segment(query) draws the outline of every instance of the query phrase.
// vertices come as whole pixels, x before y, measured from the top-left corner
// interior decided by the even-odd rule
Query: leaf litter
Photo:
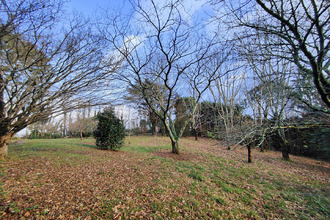
[[[57,155],[55,150],[46,155],[29,154],[20,158],[20,147],[29,145],[32,140],[13,146],[14,156],[1,163],[1,199],[0,218],[5,219],[157,219],[192,219],[196,218],[211,219],[230,219],[302,218],[319,219],[328,217],[330,167],[328,162],[315,160],[303,157],[291,156],[293,162],[283,161],[279,152],[269,151],[263,154],[255,149],[253,153],[254,164],[246,164],[247,157],[245,148],[229,151],[214,140],[202,139],[195,141],[191,138],[184,138],[181,142],[181,155],[170,154],[170,141],[161,137],[131,137],[133,141],[125,146],[138,148],[142,145],[148,147],[160,146],[149,152],[127,151],[110,152],[84,146],[92,143],[76,141],[76,144],[65,149],[65,154]],[[57,140],[45,140],[43,150],[47,153],[47,145]]]

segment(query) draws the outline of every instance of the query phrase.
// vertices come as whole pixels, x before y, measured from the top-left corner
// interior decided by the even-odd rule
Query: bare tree
[[[15,134],[29,125],[47,118],[51,115],[55,115],[85,106],[96,102],[91,102],[95,93],[96,83],[105,76],[107,72],[113,71],[114,66],[104,72],[101,38],[94,35],[92,29],[84,19],[76,17],[67,23],[61,20],[62,13],[61,9],[63,4],[62,0],[44,1],[35,0],[27,1],[22,0],[16,1],[8,0],[1,0],[0,9],[0,128],[0,156],[7,157],[7,143]],[[60,22],[66,23],[62,29]]]
[[[281,146],[283,159],[289,159],[289,155],[290,149],[285,136],[284,128],[287,124],[286,121],[289,117],[290,110],[289,105],[292,100],[291,94],[292,90],[289,85],[290,75],[290,65],[286,65],[282,63],[274,64],[275,63],[262,64],[262,70],[253,65],[256,74],[259,78],[259,82],[256,87],[249,91],[248,98],[250,105],[258,107],[258,117],[254,117],[257,119],[255,124],[257,128],[255,135],[259,138],[257,146],[262,147],[267,134],[277,133],[281,141],[279,144]],[[281,74],[277,73],[281,70]]]
[[[61,129],[62,122],[61,120],[57,120],[54,118],[50,118],[49,120],[41,121],[40,121],[28,126],[28,127],[26,128],[30,130],[30,134],[29,137],[32,138],[57,138],[62,136]]]
[[[126,90],[127,94],[125,95],[124,96],[125,100],[136,105],[143,112],[147,115],[148,115],[150,121],[152,125],[152,130],[155,136],[157,136],[157,131],[158,127],[161,122],[159,118],[155,114],[148,104],[146,102],[144,96],[139,89],[139,85],[135,85],[133,86],[129,86]],[[165,86],[156,82],[154,82],[148,79],[146,79],[144,83],[149,89],[145,91],[145,95],[146,93],[150,100],[150,103],[158,109],[161,107],[157,104],[159,100],[165,102],[166,100],[166,92],[167,90]],[[157,94],[158,100],[154,98],[154,97],[155,92]],[[163,135],[165,132],[163,127],[163,129]]]
[[[246,91],[245,96],[249,107],[252,109],[254,122],[252,126],[244,133],[249,134],[244,136],[246,145],[250,148],[252,143],[263,150],[266,136],[273,133],[277,133],[281,141],[279,144],[282,149],[282,154],[284,159],[289,159],[289,154],[290,150],[285,135],[284,128],[286,125],[286,121],[290,116],[291,111],[290,106],[292,102],[292,77],[295,73],[296,69],[292,67],[291,62],[285,59],[282,59],[280,55],[276,56],[273,59],[271,54],[264,53],[262,56],[259,52],[264,49],[262,45],[252,45],[242,44],[245,46],[240,49],[240,54],[243,59],[248,62],[249,67],[252,71],[250,85]],[[268,36],[264,36],[262,40],[258,40],[258,42],[268,42]],[[249,153],[251,152],[249,148]]]
[[[215,81],[215,85],[211,85],[210,89],[213,99],[216,104],[214,107],[216,108],[215,110],[220,118],[221,120],[221,126],[223,128],[218,128],[218,136],[222,136],[225,135],[224,139],[229,150],[230,147],[236,140],[235,136],[237,135],[239,129],[238,122],[241,115],[241,104],[243,100],[243,89],[245,78],[244,73],[239,74],[235,73],[236,74],[228,74],[221,76]],[[221,131],[224,130],[224,135]],[[220,125],[217,126],[220,127]]]
[[[97,126],[97,122],[95,118],[91,117],[87,117],[83,114],[83,110],[79,110],[74,112],[76,114],[76,118],[74,122],[71,122],[68,128],[68,134],[74,137],[78,137],[82,140],[85,135],[86,139],[88,136],[92,136],[93,131],[96,127]]]
[[[329,36],[330,26],[330,15],[329,17],[330,4],[328,0],[265,0],[245,1],[246,0],[234,3],[230,2],[228,4],[235,17],[234,23],[238,28],[238,37],[242,39],[247,38],[250,44],[256,43],[263,46],[263,50],[259,51],[269,53],[274,57],[278,56],[289,61],[294,63],[299,69],[296,73],[296,79],[307,79],[303,75],[311,76],[314,84],[325,106],[319,106],[309,102],[305,97],[301,97],[301,100],[310,107],[316,110],[329,113],[330,103],[330,84],[329,80],[330,74],[329,70],[330,62],[329,58],[330,40]],[[259,41],[257,42],[252,38],[255,34],[268,36],[268,42]],[[256,30],[256,33],[251,32],[251,29]]]
[[[115,45],[117,51],[124,59],[127,68],[120,77],[140,92],[151,109],[161,120],[168,133],[172,143],[172,152],[179,155],[179,140],[185,128],[193,116],[202,95],[207,89],[210,84],[215,78],[217,71],[226,58],[228,52],[223,48],[215,50],[216,43],[213,38],[202,37],[197,35],[202,33],[198,26],[189,23],[183,16],[184,6],[178,1],[164,2],[157,4],[154,0],[150,0],[148,7],[142,7],[140,0],[133,4],[136,13],[132,19],[124,22],[117,17],[109,19],[109,24],[114,24],[115,28],[104,30],[105,35],[111,43]],[[190,92],[197,102],[192,108],[189,116],[177,133],[172,116],[175,94],[183,91]],[[160,84],[166,87],[165,97],[158,93],[156,88],[152,86]],[[208,60],[214,59],[216,65],[209,65]],[[152,84],[145,84],[146,79],[151,80]],[[156,105],[151,100],[157,100]]]
[[[195,112],[193,116],[191,126],[193,132],[194,138],[195,136],[195,141],[198,141],[198,137],[201,133],[201,104],[199,103]]]

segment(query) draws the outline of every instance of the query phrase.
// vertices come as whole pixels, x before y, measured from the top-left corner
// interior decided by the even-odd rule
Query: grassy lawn
[[[254,163],[248,165],[246,148],[229,151],[213,140],[201,139],[197,142],[190,138],[184,138],[180,143],[181,155],[171,154],[170,139],[159,137],[127,137],[125,146],[118,152],[101,151],[95,148],[93,139],[82,140],[77,139],[31,140],[16,140],[9,145],[9,158],[0,162],[0,219],[170,219],[329,219],[330,207],[330,190],[329,186],[330,166],[327,162],[292,156],[292,162],[282,161],[280,152],[271,152],[261,153],[256,150],[252,151]]]

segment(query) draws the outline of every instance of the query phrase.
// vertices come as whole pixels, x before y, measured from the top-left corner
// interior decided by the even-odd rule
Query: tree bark
[[[176,154],[180,154],[179,149],[179,144],[178,146],[179,142],[178,140],[171,140],[172,146],[172,153]]]
[[[252,158],[251,149],[251,145],[249,144],[247,145],[248,153],[248,163],[252,163]]]
[[[64,112],[63,119],[63,128],[62,133],[63,137],[66,137],[67,133],[67,112]]]
[[[2,144],[0,147],[0,160],[2,158],[6,158],[8,154],[8,148],[7,144]]]
[[[164,123],[162,126],[162,136],[165,137],[166,137],[166,132],[165,131],[166,129]]]
[[[260,146],[260,152],[265,152],[265,140],[263,140]]]
[[[6,126],[4,122],[5,116],[5,111],[4,92],[4,83],[2,75],[4,73],[0,73],[0,122],[1,120],[0,129],[0,159],[3,158],[7,157],[8,147],[7,147],[5,131],[5,126]]]
[[[194,129],[195,141],[198,141],[198,136],[197,129]]]
[[[0,159],[2,158],[6,158],[8,154],[8,148],[7,144],[8,144],[10,140],[13,135],[11,133],[0,137]]]
[[[157,135],[157,126],[154,126],[154,130],[153,130],[155,138]]]
[[[281,146],[282,155],[282,159],[286,160],[290,160],[289,156],[290,150],[289,146],[287,142],[288,141],[282,141]]]
[[[285,133],[283,129],[279,129],[278,132],[280,139],[280,145],[282,153],[282,159],[286,160],[290,160],[289,155],[290,151],[290,147],[287,140],[286,141]]]

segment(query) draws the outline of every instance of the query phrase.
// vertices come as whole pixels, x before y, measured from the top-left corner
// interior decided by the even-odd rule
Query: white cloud
[[[121,49],[124,49],[130,52],[133,50],[134,50],[142,44],[145,38],[144,36],[140,35],[141,36],[130,35],[126,37],[125,38],[123,44],[123,48]]]

